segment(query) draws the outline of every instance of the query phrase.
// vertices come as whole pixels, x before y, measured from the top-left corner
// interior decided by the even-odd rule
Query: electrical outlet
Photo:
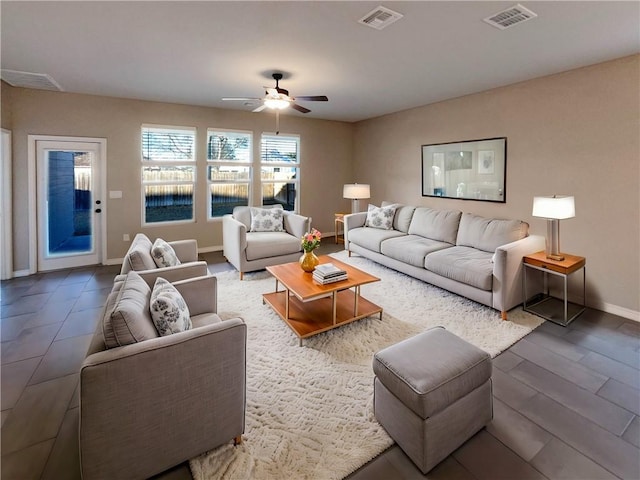
[[[123,241],[130,241],[130,237],[129,234],[123,234]]]

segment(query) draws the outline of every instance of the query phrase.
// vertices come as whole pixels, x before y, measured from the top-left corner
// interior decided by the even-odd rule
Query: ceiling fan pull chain
[[[275,134],[278,135],[279,133],[279,110],[276,110],[276,130]]]

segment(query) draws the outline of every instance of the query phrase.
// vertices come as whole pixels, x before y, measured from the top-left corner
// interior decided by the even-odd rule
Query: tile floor
[[[493,373],[494,421],[424,477],[395,445],[350,476],[349,480],[428,479],[638,479],[640,475],[640,324],[614,315],[589,309],[566,329],[547,322],[496,358]],[[79,479],[78,448],[78,373],[118,266],[100,266],[47,273],[1,282],[1,336],[1,480],[56,479]],[[213,273],[230,269],[220,252],[202,255]],[[183,464],[156,477],[164,480],[191,479],[188,464]],[[339,248],[326,241],[320,253],[328,253]]]

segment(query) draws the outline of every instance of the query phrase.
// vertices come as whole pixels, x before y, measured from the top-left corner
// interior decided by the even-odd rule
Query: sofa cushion
[[[247,245],[246,252],[246,257],[248,261],[259,259],[284,255],[300,252],[302,250],[301,243],[301,239],[284,232],[249,232],[246,236]]]
[[[177,289],[167,280],[159,276],[155,282],[151,293],[150,302],[150,311],[153,322],[160,336],[164,336],[192,329],[189,309],[184,299]]]
[[[348,241],[370,250],[381,253],[381,245],[383,241],[396,237],[401,237],[406,236],[406,234],[396,230],[386,230],[368,227],[359,227],[348,230]]]
[[[146,235],[140,233],[135,236],[127,253],[122,273],[126,273],[131,270],[137,271],[155,269],[157,267],[151,255],[152,242],[150,240]]]
[[[424,265],[426,269],[445,277],[465,284],[473,286],[482,290],[491,291],[493,280],[493,271],[492,254],[484,251],[469,247],[455,246],[453,247],[431,253],[426,256]]]
[[[468,213],[464,213],[460,221],[460,225],[456,244],[459,246],[467,246],[493,253],[499,246],[519,240],[526,237],[528,233],[528,224],[519,220],[510,220],[492,219],[483,217]]]
[[[407,235],[405,236],[393,238],[383,241],[381,247],[381,253],[388,257],[419,268],[424,268],[424,264],[426,255],[432,252],[447,248],[453,247],[445,242],[440,242],[419,236],[415,235]]]
[[[251,208],[254,207],[244,206],[235,206],[232,215],[234,219],[244,224],[247,230],[250,231],[251,227]],[[271,208],[282,209],[282,205],[277,204],[270,206],[264,206],[260,208]]]
[[[418,207],[413,214],[408,233],[455,245],[461,213],[460,211],[436,210],[426,207]]]
[[[396,206],[396,211],[394,216],[393,227],[394,229],[402,232],[407,233],[409,229],[413,214],[414,214],[416,207],[383,201],[381,205],[383,207],[392,205]]]
[[[392,205],[384,207],[377,207],[373,205],[368,205],[367,217],[364,226],[388,230],[393,228],[393,222],[396,209],[396,205]]]
[[[251,232],[284,232],[283,221],[283,209],[267,208],[259,208],[251,207]]]
[[[191,317],[192,325],[193,328],[197,328],[208,325],[222,322],[222,319],[215,313],[202,313],[204,314],[195,315]]]
[[[111,348],[130,344],[158,337],[158,333],[152,321],[149,309],[151,290],[145,281],[135,271],[129,271],[121,283],[115,281],[112,293],[108,298],[103,319],[103,333],[106,347]]]
[[[180,265],[181,263],[171,245],[162,239],[158,237],[154,242],[151,249],[151,255],[157,267],[159,268]]]

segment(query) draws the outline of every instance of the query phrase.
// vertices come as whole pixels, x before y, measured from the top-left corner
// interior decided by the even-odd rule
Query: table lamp
[[[559,220],[571,218],[575,217],[575,204],[573,196],[554,196],[550,197],[534,197],[532,216],[537,217],[547,218],[546,257],[553,260],[558,261],[564,260],[564,256],[560,253]]]
[[[370,185],[366,184],[359,184],[355,183],[353,184],[345,184],[343,190],[343,197],[348,199],[352,199],[352,213],[359,213],[359,199],[370,199]]]

